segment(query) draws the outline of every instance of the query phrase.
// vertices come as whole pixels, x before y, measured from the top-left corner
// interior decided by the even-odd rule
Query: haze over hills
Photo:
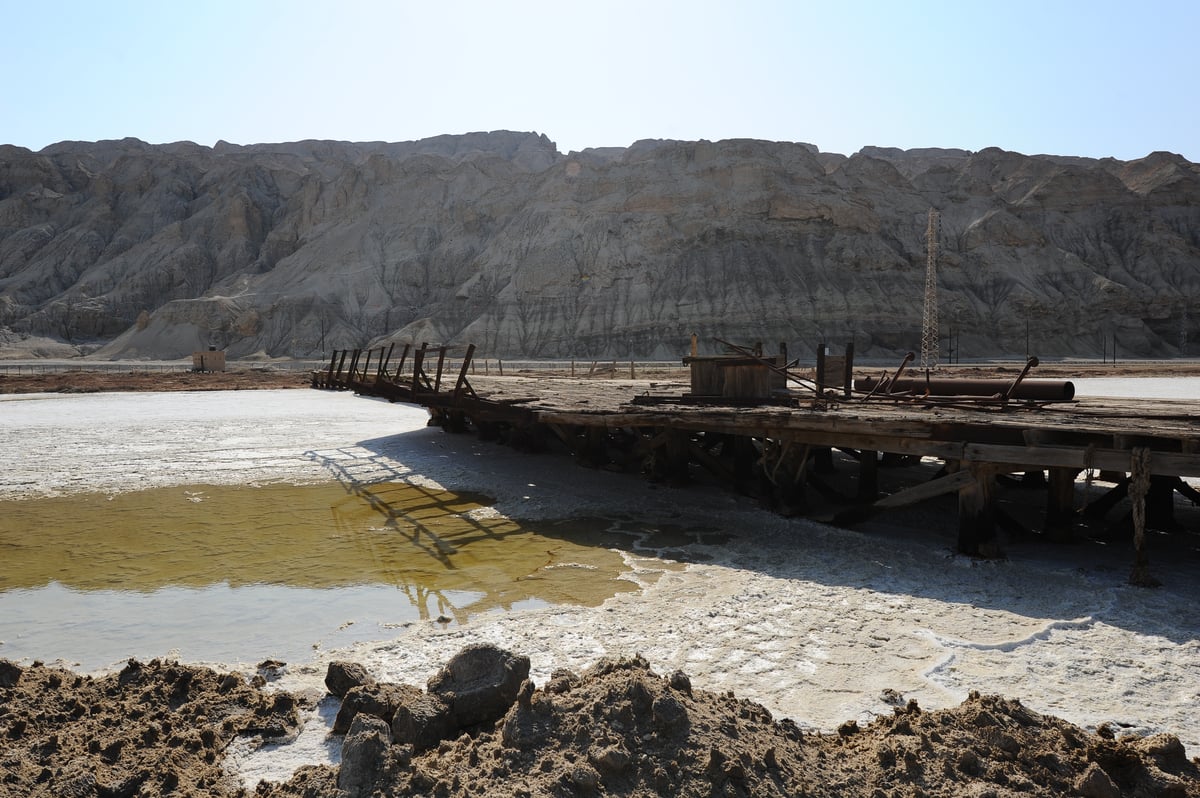
[[[1117,340],[1122,357],[1200,356],[1200,167],[1175,154],[1155,153],[1130,162],[981,150],[867,148],[847,158],[796,142],[642,140],[630,146],[561,154],[544,134],[499,131],[394,143],[304,142],[248,145],[147,144],[137,140],[57,143],[39,152],[0,145],[0,324],[8,340],[46,336],[102,358],[177,358],[214,345],[230,354],[313,357],[382,340],[475,343],[486,356],[673,359],[687,352],[690,334],[809,352],[822,340],[882,359],[920,348],[927,211],[940,210],[939,302],[943,338],[952,330],[963,358],[1023,355],[1097,357]]]

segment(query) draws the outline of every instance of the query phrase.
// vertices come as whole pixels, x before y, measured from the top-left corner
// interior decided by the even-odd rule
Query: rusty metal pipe
[[[1032,368],[1039,366],[1039,359],[1036,357],[1031,357],[1015,380],[1005,393],[1003,397],[1006,401],[1015,397],[1019,387]]]
[[[916,395],[923,395],[928,391],[930,396],[963,396],[1004,397],[1011,389],[1013,393],[1007,397],[1013,400],[1068,401],[1074,398],[1075,392],[1073,383],[1065,380],[1025,379],[1014,385],[1013,380],[985,378],[942,378],[908,377],[893,380],[887,387],[888,393],[902,393],[909,392]],[[866,377],[855,381],[855,390],[871,392],[879,382],[879,378]]]
[[[888,393],[894,393],[903,391],[896,385],[908,364],[912,362],[915,357],[915,353],[908,351],[894,375],[883,388]]]

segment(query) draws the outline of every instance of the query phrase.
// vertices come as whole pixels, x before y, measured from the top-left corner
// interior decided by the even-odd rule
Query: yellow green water
[[[92,668],[129,655],[166,655],[163,645],[182,656],[214,660],[297,655],[308,647],[382,637],[381,631],[425,618],[458,623],[483,610],[563,603],[595,605],[618,592],[636,590],[618,548],[630,549],[636,535],[609,522],[565,521],[519,522],[489,511],[486,498],[401,483],[360,486],[334,484],[245,487],[187,486],[108,495],[92,494],[0,502],[0,657],[64,658]]]

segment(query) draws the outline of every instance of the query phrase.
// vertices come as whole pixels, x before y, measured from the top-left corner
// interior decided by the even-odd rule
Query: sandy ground
[[[6,743],[0,751],[0,791],[9,796],[256,796],[280,798],[365,798],[369,796],[569,796],[608,795],[877,797],[898,795],[955,798],[959,796],[1200,796],[1200,761],[1190,761],[1174,736],[1120,737],[1107,725],[1094,734],[1005,698],[972,694],[958,707],[929,713],[900,694],[889,693],[892,709],[862,727],[849,721],[830,734],[809,734],[751,701],[696,689],[682,671],[660,676],[642,658],[603,659],[582,674],[561,670],[537,689],[529,681],[495,707],[463,702],[450,693],[447,704],[420,689],[373,685],[351,688],[344,701],[361,709],[345,720],[349,734],[331,735],[343,753],[341,765],[303,768],[286,781],[260,783],[252,791],[222,771],[224,752],[234,740],[273,741],[294,733],[305,698],[261,688],[277,665],[265,662],[254,677],[168,663],[131,661],[118,672],[95,679],[37,665],[21,669],[0,660],[0,727]],[[460,725],[411,736],[412,722],[431,703],[472,714]]]
[[[1200,748],[1195,708],[1200,696],[1200,622],[1179,608],[1196,606],[1195,560],[1157,561],[1164,588],[1151,592],[1127,586],[1125,553],[1108,549],[1013,548],[1007,561],[983,563],[956,557],[943,537],[848,532],[770,516],[729,495],[650,488],[629,476],[589,473],[586,481],[556,457],[529,457],[420,426],[419,415],[402,422],[404,409],[340,394],[270,391],[253,404],[225,392],[186,395],[186,415],[219,420],[240,451],[186,444],[190,431],[164,410],[160,418],[133,396],[100,401],[92,418],[79,404],[88,397],[11,397],[2,412],[19,423],[0,429],[5,451],[33,450],[0,479],[0,495],[11,497],[44,490],[133,489],[146,473],[170,480],[220,479],[234,467],[259,478],[318,478],[311,453],[324,451],[362,475],[421,476],[458,489],[483,490],[497,496],[499,512],[526,517],[610,512],[617,503],[652,528],[657,524],[713,528],[729,536],[727,542],[629,553],[630,578],[643,584],[640,592],[616,597],[599,608],[553,607],[521,614],[494,614],[464,627],[414,626],[398,636],[280,668],[266,687],[316,701],[327,663],[335,657],[359,660],[380,680],[422,684],[448,657],[467,643],[492,642],[531,656],[533,682],[544,687],[559,668],[582,674],[604,658],[642,654],[658,672],[685,671],[699,691],[753,700],[773,715],[831,735],[849,719],[864,727],[891,715],[897,695],[915,699],[922,707],[978,714],[970,691],[1019,697],[1031,712],[1056,714],[1087,729],[1146,735],[1176,733],[1192,755]],[[336,768],[341,748],[328,737],[329,702],[306,709],[304,731],[288,746],[263,746],[231,732],[215,754],[235,783],[250,788],[262,777],[281,784],[301,764]],[[1128,794],[1195,794],[1195,777],[1166,744],[1167,753],[1081,754],[1059,775],[1078,788],[1094,763]],[[1035,775],[973,786],[971,771],[990,772],[968,760],[956,787],[864,776],[842,791],[809,794],[876,795],[914,783],[928,794],[1060,794],[1065,781],[1040,783]],[[1184,781],[1131,782],[1114,762],[1145,768],[1145,755]],[[53,476],[81,460],[95,465],[84,482],[54,485]],[[494,739],[482,734],[455,743],[467,762]],[[1024,738],[997,747],[1011,760],[1042,745]],[[1088,752],[1103,744],[1081,731],[1082,736],[1061,750]],[[687,565],[682,571],[655,569],[654,560],[667,555]],[[741,713],[732,698],[706,724],[717,729],[721,712]],[[890,760],[875,743],[866,749],[878,764]],[[977,744],[961,740],[951,747],[960,755]],[[9,713],[8,738],[23,716]],[[333,428],[316,423],[321,416],[339,419]],[[1144,791],[1145,784],[1167,785],[1166,791]],[[120,705],[101,700],[99,714]],[[755,728],[775,729],[760,716]],[[71,735],[68,725],[48,735]],[[751,732],[727,720],[742,737]]]

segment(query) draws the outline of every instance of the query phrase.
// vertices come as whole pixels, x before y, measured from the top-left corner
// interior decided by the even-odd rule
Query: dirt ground
[[[257,368],[236,368],[225,372],[197,373],[186,371],[108,371],[83,369],[39,374],[0,374],[0,394],[45,392],[80,393],[107,391],[176,391],[299,388],[310,387],[310,372]],[[1116,364],[1072,363],[1045,363],[1030,372],[1029,378],[1141,377],[1200,376],[1200,362],[1180,361],[1130,361]],[[1008,364],[943,366],[941,372],[946,376],[969,377],[1014,377],[1020,372],[1022,364]],[[687,372],[677,367],[657,369],[640,364],[635,375],[640,379],[687,380]],[[513,372],[524,376],[569,377],[568,371],[538,368]],[[894,367],[856,370],[857,376],[877,377],[882,372],[894,373]],[[599,378],[610,376],[624,378],[629,375],[622,367],[613,372],[594,375]]]
[[[78,370],[32,374],[0,374],[0,394],[15,394],[49,392],[66,393],[86,393],[106,391],[183,391],[294,388],[309,387],[311,380],[309,372],[257,369],[209,373],[146,371],[94,371]]]
[[[894,796],[1086,796],[1200,796],[1200,759],[1188,760],[1177,738],[1163,734],[1141,739],[1124,738],[1105,726],[1093,734],[1056,718],[1033,713],[1015,700],[974,694],[958,707],[929,713],[886,688],[882,693],[896,709],[863,728],[849,721],[832,734],[810,734],[750,701],[693,690],[685,674],[659,675],[641,658],[603,661],[583,675],[562,671],[536,690],[528,683],[500,720],[473,726],[424,751],[391,743],[386,720],[374,721],[379,744],[343,751],[343,765],[302,767],[287,783],[262,783],[249,792],[223,769],[223,751],[238,734],[270,741],[295,733],[306,698],[268,690],[265,681],[285,665],[265,662],[257,674],[228,674],[166,662],[130,663],[120,672],[97,679],[35,664],[24,669],[0,660],[0,795],[89,797],[180,796],[287,798],[356,798],[360,796],[782,796],[890,798]]]

